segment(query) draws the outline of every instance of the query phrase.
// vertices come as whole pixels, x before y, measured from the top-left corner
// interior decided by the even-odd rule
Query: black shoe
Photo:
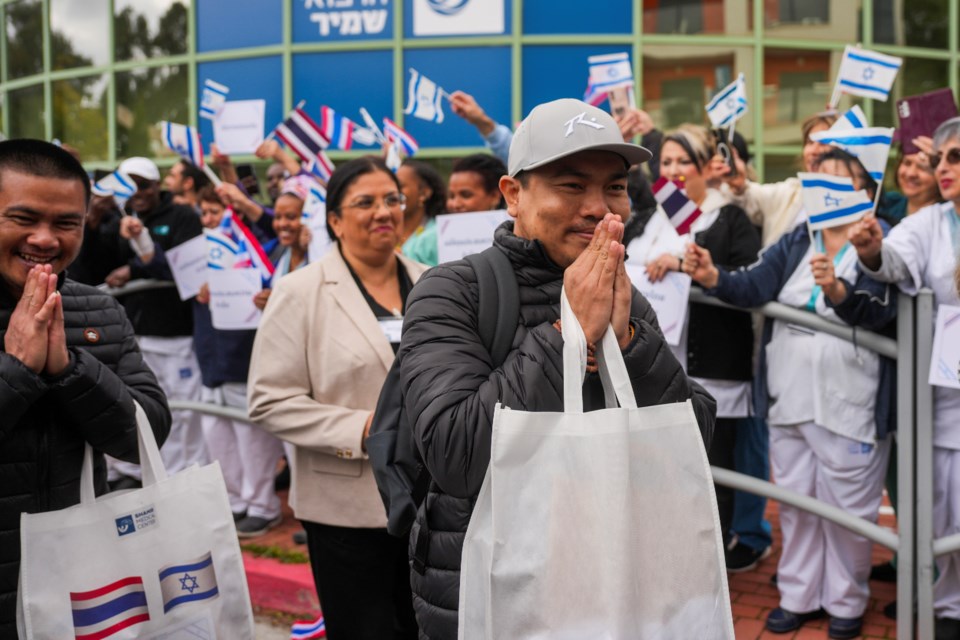
[[[756,568],[760,561],[768,557],[772,552],[771,548],[768,546],[762,550],[757,550],[743,543],[738,542],[731,548],[729,548],[725,554],[726,566],[728,573],[738,573],[750,571]]]
[[[307,534],[305,530],[300,530],[293,533],[292,537],[295,544],[304,545],[307,543]]]
[[[241,521],[247,517],[247,513],[248,512],[244,511],[239,513],[235,512],[232,514],[235,525]]]
[[[893,583],[897,582],[897,570],[890,562],[887,562],[871,566],[869,578],[871,581],[875,581]]]
[[[251,538],[263,535],[278,525],[282,522],[282,515],[270,520],[253,516],[249,516],[237,523],[236,527],[238,538]]]
[[[960,640],[960,620],[949,618],[935,618],[935,640]]]
[[[824,609],[819,609],[811,612],[803,613],[796,613],[777,607],[769,613],[765,623],[766,629],[773,633],[779,634],[788,633],[797,630],[804,624],[809,621],[822,618],[826,615]]]
[[[863,622],[863,617],[851,618],[843,618],[831,616],[828,629],[828,637],[835,640],[848,640],[859,637],[861,634]]]
[[[892,620],[897,620],[897,600],[894,600],[883,607],[882,611],[884,616]]]
[[[142,488],[142,482],[134,478],[127,476],[122,476],[114,481],[108,483],[108,486],[111,492],[122,491],[127,491]]]

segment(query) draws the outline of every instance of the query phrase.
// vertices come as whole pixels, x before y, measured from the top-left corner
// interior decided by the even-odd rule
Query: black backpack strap
[[[495,367],[501,366],[511,348],[519,320],[519,290],[513,268],[506,254],[495,246],[478,253],[466,257],[477,275],[479,293],[478,314],[478,326],[481,339],[489,352]]]

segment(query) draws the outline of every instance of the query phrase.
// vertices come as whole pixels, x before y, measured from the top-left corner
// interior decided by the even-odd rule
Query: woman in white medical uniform
[[[863,220],[850,230],[850,239],[858,254],[864,272],[879,280],[896,283],[904,293],[913,294],[923,286],[933,290],[936,305],[960,305],[955,279],[960,246],[960,118],[953,118],[940,125],[934,135],[934,154],[931,161],[944,202],[929,206],[906,218],[884,238],[875,220]],[[960,532],[960,390],[934,387],[934,535],[940,537]],[[934,605],[936,618],[936,638],[960,638],[960,552],[937,558],[938,579],[934,586]]]
[[[877,414],[884,389],[880,389],[881,365],[878,355],[838,338],[780,320],[766,320],[757,389],[764,392],[755,402],[770,424],[771,471],[778,485],[816,498],[866,520],[877,521],[890,442],[876,437],[879,422],[888,418]],[[711,294],[740,307],[755,307],[774,300],[811,312],[833,322],[859,325],[874,330],[887,326],[895,317],[896,305],[891,288],[867,278],[858,270],[856,253],[847,242],[849,224],[811,233],[803,223],[763,252],[756,264],[732,272],[716,268],[708,250],[689,244],[682,267]],[[783,504],[779,509],[784,546],[777,571],[781,606],[768,614],[767,629],[778,634],[793,631],[809,620],[830,614],[829,637],[853,638],[859,635],[869,594],[868,582],[872,542],[837,525]],[[816,169],[825,174],[853,177],[855,186],[871,191],[877,188],[857,160],[837,148],[822,155]]]

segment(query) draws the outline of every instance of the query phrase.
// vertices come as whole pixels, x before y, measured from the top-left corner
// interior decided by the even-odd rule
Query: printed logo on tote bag
[[[115,519],[115,524],[118,537],[123,537],[156,525],[157,523],[157,516],[154,506],[151,505],[133,513],[121,516]]]

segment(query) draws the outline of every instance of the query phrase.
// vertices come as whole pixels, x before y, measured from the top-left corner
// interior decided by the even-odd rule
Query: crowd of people
[[[291,506],[302,525],[329,638],[456,638],[460,552],[488,461],[495,404],[531,411],[563,411],[562,340],[557,324],[562,286],[592,350],[612,324],[640,406],[691,400],[711,464],[774,482],[876,522],[885,484],[895,502],[895,362],[827,334],[742,311],[691,302],[678,344],[666,343],[651,305],[630,285],[626,265],[639,266],[652,284],[682,272],[712,295],[743,309],[777,301],[833,322],[894,335],[898,296],[931,287],[937,304],[959,304],[960,202],[960,118],[946,121],[911,154],[897,154],[893,191],[876,182],[856,156],[810,137],[834,125],[835,112],[815,113],[803,123],[798,170],[848,178],[879,204],[861,220],[810,232],[799,179],[763,184],[755,179],[746,142],[736,135],[730,160],[717,151],[726,134],[692,123],[661,133],[638,108],[619,119],[575,99],[537,106],[515,131],[490,119],[472,96],[454,91],[449,100],[455,113],[476,127],[490,151],[458,158],[446,180],[429,162],[408,158],[394,172],[375,154],[339,163],[326,185],[327,254],[311,255],[312,230],[304,218],[312,175],[274,140],[267,140],[256,153],[269,164],[264,198],[253,197],[228,156],[210,150],[222,185],[184,159],[165,174],[148,158],[127,158],[118,168],[137,188],[121,208],[111,195],[98,195],[82,173],[82,192],[59,195],[44,185],[17,185],[11,175],[71,186],[83,168],[64,151],[29,141],[0,142],[0,270],[0,322],[5,331],[0,363],[0,444],[0,500],[0,537],[0,637],[13,628],[19,512],[60,508],[75,500],[76,478],[64,486],[55,473],[78,468],[84,439],[106,456],[108,472],[97,466],[99,488],[126,489],[140,483],[128,395],[147,409],[168,471],[219,460],[239,537],[259,537],[281,522],[277,468],[288,466]],[[766,619],[767,630],[783,634],[828,615],[830,638],[854,638],[861,632],[871,579],[897,575],[887,567],[870,567],[871,542],[795,507],[780,505],[783,551],[776,572],[781,604]],[[77,283],[123,288],[142,280],[173,280],[166,252],[220,224],[230,210],[257,237],[276,272],[253,303],[264,312],[257,330],[222,330],[212,325],[209,288],[183,302],[174,287],[121,290],[117,301]],[[478,278],[465,260],[438,265],[437,215],[499,209],[511,215],[491,240],[510,259],[520,290],[520,319],[503,364],[494,366],[478,331]],[[365,447],[382,385],[397,358],[406,412],[431,482],[408,539],[392,537]],[[960,392],[937,387],[935,399],[935,535],[960,532]],[[763,498],[715,487],[727,571],[751,571],[770,554],[772,537]],[[960,553],[938,558],[935,603],[938,639],[960,638]],[[681,235],[650,188],[660,176],[678,182],[701,213]],[[250,422],[175,409],[167,416],[163,397],[248,410]],[[102,378],[120,407],[108,412],[82,389]],[[599,374],[585,377],[585,410],[604,407]],[[8,470],[39,457],[66,463],[21,475]],[[121,326],[85,342],[74,330],[109,322]],[[39,438],[25,427],[43,423],[52,435]],[[63,412],[40,405],[47,396],[63,403]],[[46,338],[29,336],[28,313]],[[86,308],[105,317],[73,319]]]

